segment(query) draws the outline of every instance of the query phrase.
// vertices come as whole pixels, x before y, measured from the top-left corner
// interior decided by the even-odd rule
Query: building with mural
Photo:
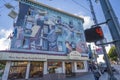
[[[88,72],[87,60],[89,59],[87,51],[87,49],[85,37],[83,27],[84,20],[80,17],[71,14],[54,8],[34,1],[32,0],[20,0],[19,3],[19,12],[16,23],[14,25],[14,29],[12,34],[11,35],[11,43],[10,50],[4,51],[0,51],[0,60],[5,62],[6,64],[2,78],[4,80],[31,79],[36,78],[40,78],[40,80],[53,80],[62,79],[66,77],[73,76],[77,76],[82,74]]]

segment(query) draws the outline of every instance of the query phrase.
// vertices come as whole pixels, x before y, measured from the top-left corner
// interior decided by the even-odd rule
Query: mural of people
[[[47,39],[49,42],[49,50],[52,51],[57,51],[57,39],[58,37],[55,31],[55,26],[51,26],[51,29],[49,33],[48,34]]]
[[[82,39],[82,37],[77,36],[78,32],[81,36],[82,35],[79,30],[83,28],[79,28],[77,27],[82,27],[82,25],[78,26],[78,22],[80,21],[76,19],[76,21],[71,17],[67,16],[65,17],[61,16],[64,14],[59,14],[51,12],[49,10],[42,8],[43,9],[38,9],[34,7],[30,7],[29,11],[27,13],[26,18],[30,18],[28,19],[26,19],[22,27],[15,27],[14,30],[13,34],[14,40],[13,38],[14,43],[13,45],[17,48],[22,48],[26,49],[27,48],[37,50],[55,51],[64,51],[65,53],[69,53],[74,50],[76,50],[81,53],[84,53],[86,50],[86,44],[83,42],[77,42],[76,40]]]
[[[72,51],[72,47],[69,41],[67,41],[65,42],[66,46],[66,53],[68,53]]]
[[[76,51],[80,52],[81,53],[85,53],[87,50],[87,46],[85,42],[83,42],[79,41],[76,45]]]

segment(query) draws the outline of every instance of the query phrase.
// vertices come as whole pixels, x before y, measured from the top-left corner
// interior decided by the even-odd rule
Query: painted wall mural
[[[66,15],[68,14],[61,13],[51,9],[49,9],[45,7],[41,6],[37,7],[29,5],[30,4],[20,3],[20,8],[19,12],[18,19],[14,27],[13,36],[11,40],[11,49],[19,49],[36,50],[51,51],[55,51],[69,53],[74,50],[76,50],[81,53],[86,53],[87,47],[85,41],[84,33],[82,24],[82,20],[81,19],[77,19],[71,16]],[[24,10],[23,12],[24,7],[25,9],[27,6],[27,10]],[[21,16],[22,14],[22,18]]]

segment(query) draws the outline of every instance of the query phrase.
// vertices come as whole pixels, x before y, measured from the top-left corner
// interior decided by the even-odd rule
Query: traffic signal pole
[[[109,76],[109,80],[117,80],[114,76],[113,72],[112,71],[110,61],[109,61],[107,53],[104,45],[102,45],[101,46],[103,50],[104,55],[106,64],[109,72],[108,73],[110,77]],[[94,23],[97,27],[99,25],[97,19],[93,8],[92,1],[90,0],[88,0],[90,4],[91,11],[93,18]],[[101,42],[100,40],[101,44],[103,44],[103,43],[102,39]],[[105,0],[101,0],[99,1],[103,1]],[[109,17],[107,20],[108,22]]]
[[[106,20],[109,20],[107,23],[108,26],[112,36],[113,40],[113,41],[118,40],[120,40],[120,27],[119,22],[116,16],[110,3],[109,0],[100,0],[100,2],[104,15]],[[116,47],[117,51],[117,54],[120,61],[120,41],[116,41],[118,42],[114,43]]]

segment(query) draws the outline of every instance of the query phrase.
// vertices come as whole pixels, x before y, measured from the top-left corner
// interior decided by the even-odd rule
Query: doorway
[[[30,69],[30,78],[34,78],[43,77],[43,62],[31,62]]]
[[[72,76],[72,62],[65,62],[65,73],[67,77]]]

